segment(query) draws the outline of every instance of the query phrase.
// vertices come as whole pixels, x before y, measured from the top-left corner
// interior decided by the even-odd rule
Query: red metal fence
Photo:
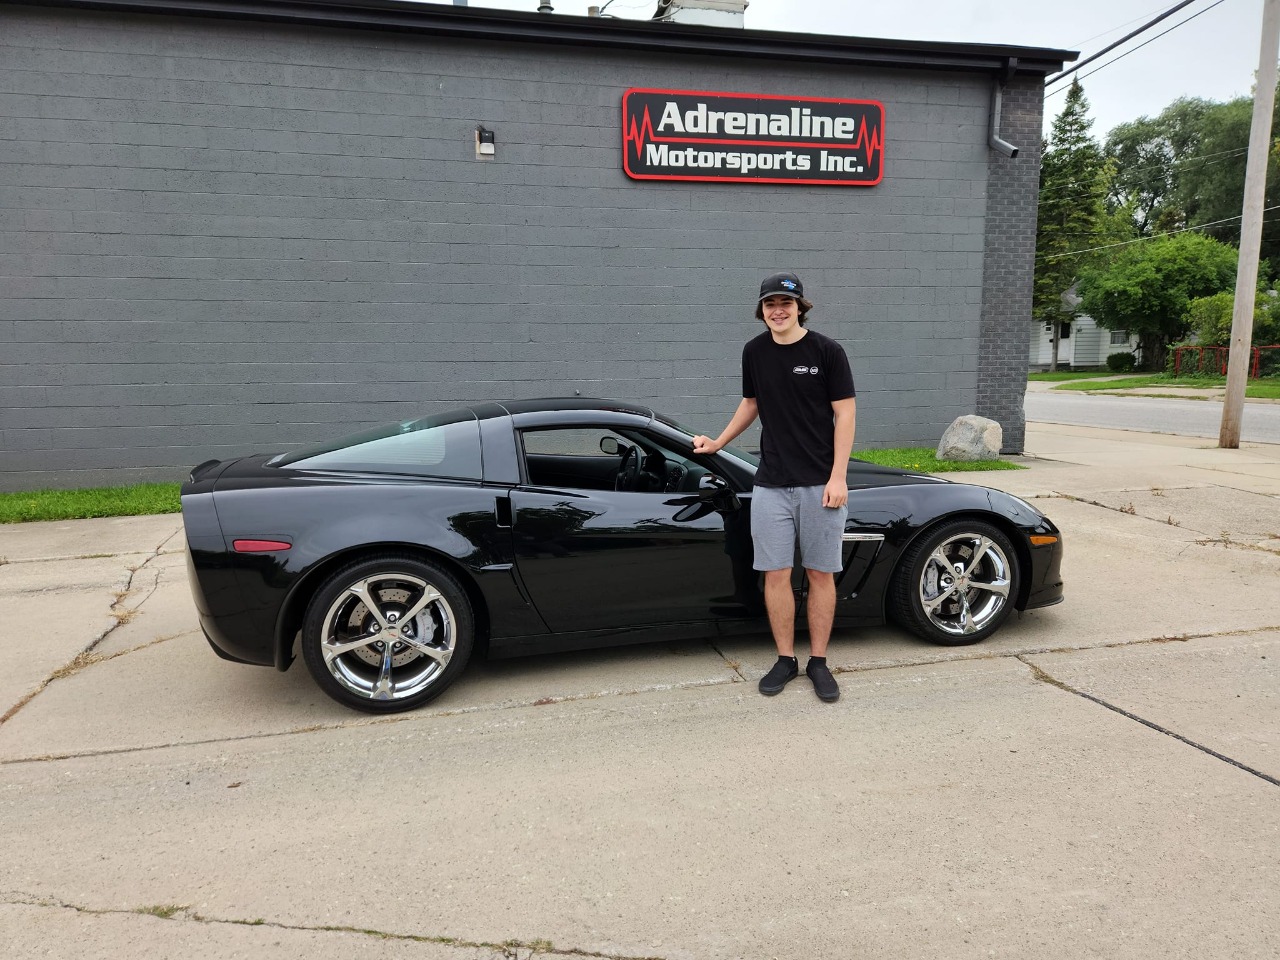
[[[1226,376],[1228,367],[1229,348],[1221,346],[1182,346],[1175,349],[1174,366],[1174,376],[1190,376],[1198,374]],[[1280,373],[1280,345],[1251,347],[1248,377],[1254,379]]]

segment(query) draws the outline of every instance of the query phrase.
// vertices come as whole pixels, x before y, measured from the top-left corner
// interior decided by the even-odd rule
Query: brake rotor
[[[409,610],[411,595],[407,589],[387,587],[377,590],[377,596],[384,616],[391,614],[398,616]],[[352,635],[371,633],[378,623],[363,601],[359,601],[351,610],[346,623]],[[409,636],[416,638],[421,637],[429,641],[435,631],[428,608],[423,610],[408,624]],[[375,667],[381,667],[384,653],[375,641],[368,645],[356,648],[350,652],[363,661]],[[407,643],[398,643],[393,648],[392,667],[400,667],[423,655]]]

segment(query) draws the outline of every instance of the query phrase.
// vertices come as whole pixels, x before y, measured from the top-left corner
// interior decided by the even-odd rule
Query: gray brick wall
[[[0,11],[0,489],[176,478],[197,461],[292,445],[473,400],[581,393],[646,401],[707,432],[718,432],[738,401],[740,344],[761,330],[751,314],[759,279],[781,268],[799,271],[818,307],[811,322],[847,347],[859,391],[858,446],[932,444],[955,415],[1020,405],[1026,331],[1009,344],[1020,368],[987,343],[1013,322],[1005,293],[1029,285],[1035,209],[1022,198],[1039,137],[1039,107],[1023,83],[1006,100],[1005,133],[1026,151],[1009,172],[987,154],[987,81],[977,75],[843,69],[719,58],[668,57],[556,46],[473,44],[397,34],[8,7]],[[630,182],[620,170],[620,97],[630,85],[881,99],[887,108],[886,180],[873,188]],[[476,161],[472,133],[479,122],[497,133],[497,159]]]
[[[1025,431],[1024,398],[1028,365],[1028,340],[1032,326],[1031,312],[1042,130],[1043,83],[1035,78],[1016,78],[1004,89],[1000,136],[1020,149],[1018,157],[1011,159],[990,150],[980,340],[977,368],[977,413],[1002,424],[1004,453],[1018,453],[1024,449]]]

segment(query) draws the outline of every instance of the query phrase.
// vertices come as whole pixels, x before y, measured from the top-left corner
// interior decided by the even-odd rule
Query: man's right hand
[[[708,437],[703,435],[698,435],[693,437],[693,452],[697,454],[713,454],[719,452],[723,445]]]

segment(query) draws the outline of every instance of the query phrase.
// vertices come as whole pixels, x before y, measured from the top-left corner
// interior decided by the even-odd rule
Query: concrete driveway
[[[774,659],[768,638],[663,645],[473,665],[453,690],[419,713],[375,719],[344,710],[318,693],[300,663],[287,674],[219,661],[200,637],[187,591],[179,517],[154,517],[0,527],[0,852],[0,938],[8,957],[498,958],[527,956],[637,958],[1275,957],[1280,942],[1280,446],[1219,451],[1196,439],[1030,424],[1028,470],[973,477],[1032,499],[1065,530],[1067,603],[1022,617],[977,648],[932,648],[888,627],[839,636],[831,649],[845,696],[822,705],[802,677],[777,698],[760,698],[754,683]]]

